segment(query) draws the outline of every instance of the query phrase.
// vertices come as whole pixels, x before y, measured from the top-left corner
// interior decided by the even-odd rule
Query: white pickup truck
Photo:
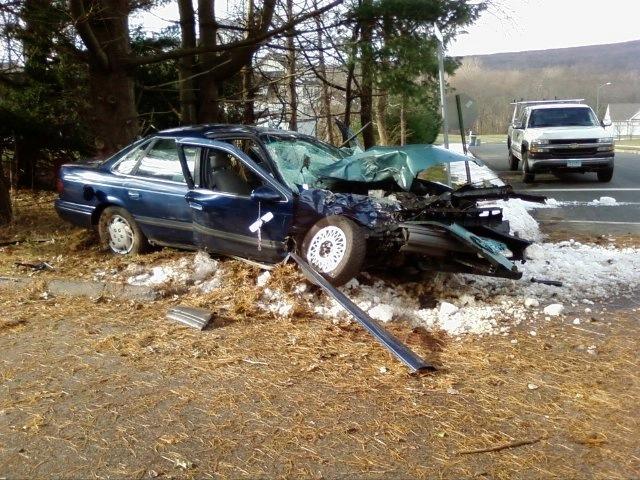
[[[512,122],[508,130],[509,167],[515,172],[520,166],[524,183],[533,183],[536,173],[551,172],[596,172],[599,182],[608,182],[612,179],[614,168],[614,144],[612,136],[605,131],[604,125],[588,105],[579,103],[583,100],[555,100],[543,101],[515,102]]]

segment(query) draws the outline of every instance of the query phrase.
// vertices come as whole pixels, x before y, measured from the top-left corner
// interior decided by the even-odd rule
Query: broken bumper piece
[[[455,223],[447,224],[431,221],[419,221],[415,222],[405,222],[399,225],[405,232],[405,243],[401,248],[401,252],[420,255],[425,257],[425,262],[434,269],[453,272],[477,274],[514,279],[520,279],[522,274],[517,267],[505,254],[511,253],[513,259],[521,259],[524,249],[531,243],[488,229],[482,229],[487,236],[481,236]]]

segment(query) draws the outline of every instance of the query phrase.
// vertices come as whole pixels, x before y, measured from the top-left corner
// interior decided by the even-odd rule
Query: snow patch
[[[554,316],[558,316],[562,314],[564,310],[564,306],[561,304],[556,304],[551,304],[546,307],[542,310],[545,315]]]

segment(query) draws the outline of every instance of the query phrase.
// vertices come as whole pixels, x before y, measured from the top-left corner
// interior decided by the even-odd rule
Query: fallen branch
[[[460,455],[483,453],[494,452],[529,445],[537,443],[546,437],[536,437],[538,438],[513,442],[491,447],[481,449],[460,451],[456,453]]]

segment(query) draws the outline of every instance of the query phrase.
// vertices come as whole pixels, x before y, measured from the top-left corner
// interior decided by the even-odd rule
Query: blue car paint
[[[203,248],[209,251],[241,256],[263,261],[275,262],[287,255],[285,242],[292,222],[294,198],[291,192],[241,151],[229,144],[201,137],[171,135],[164,131],[156,137],[174,138],[179,145],[190,145],[224,150],[238,157],[267,185],[280,194],[281,200],[274,202],[259,202],[249,197],[243,197],[194,186],[194,179],[188,178],[188,184],[133,175],[123,175],[113,172],[113,168],[122,157],[148,139],[141,140],[122,150],[102,164],[89,167],[85,165],[64,165],[62,172],[64,189],[54,206],[61,218],[83,227],[96,226],[100,212],[108,206],[119,206],[130,212],[147,238],[153,243],[178,246]],[[249,226],[257,220],[260,214],[271,212],[274,218],[262,226],[260,243],[257,234],[249,231]],[[185,133],[201,133],[196,130]],[[175,133],[186,132],[183,128]]]

